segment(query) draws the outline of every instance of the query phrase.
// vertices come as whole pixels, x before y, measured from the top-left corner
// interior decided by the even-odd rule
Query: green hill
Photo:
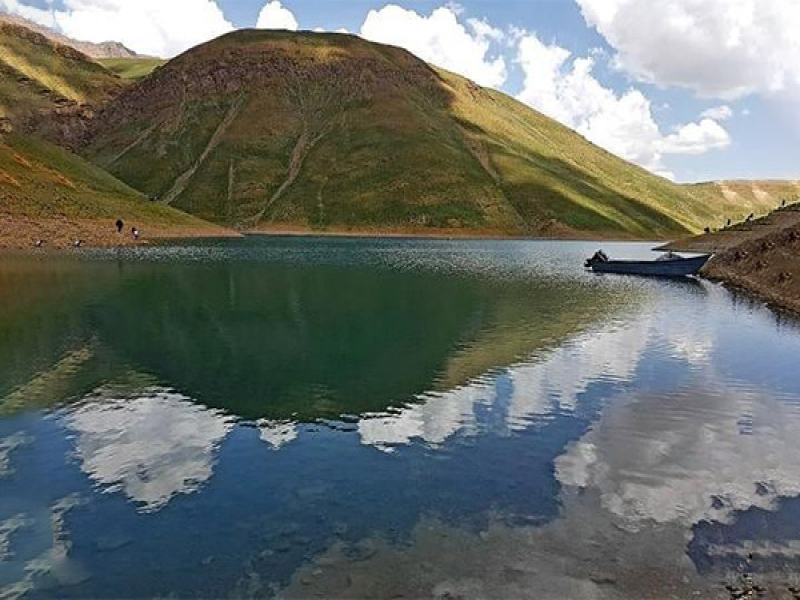
[[[141,230],[145,238],[156,237],[202,235],[227,235],[227,231],[170,207],[151,202],[137,192],[96,166],[65,150],[29,136],[13,133],[0,136],[0,247],[29,246],[37,239],[45,239],[48,246],[66,246],[76,239],[82,239],[90,244],[110,245],[128,241],[128,236],[121,238],[114,231],[114,222],[119,218]]]
[[[107,58],[97,59],[97,62],[107,69],[125,80],[133,81],[137,81],[149,75],[152,71],[166,62],[165,60],[157,58],[141,57],[122,57],[118,58]]]
[[[435,69],[405,51],[346,35],[242,30],[188,51],[121,93],[95,119],[82,153],[132,186],[167,203],[200,216],[244,229],[309,228],[315,229],[446,230],[549,235],[599,234],[644,237],[690,232],[751,212],[726,195],[672,184],[597,147],[573,131],[497,91],[484,89],[457,75]],[[758,203],[765,210],[777,202],[770,195]]]
[[[29,246],[37,239],[44,239],[48,246],[65,246],[80,238],[90,244],[116,244],[130,240],[115,233],[114,222],[119,218],[140,229],[145,237],[208,234],[227,234],[226,230],[174,209],[150,201],[140,193],[79,156],[31,135],[32,131],[57,138],[82,132],[86,119],[91,117],[95,108],[105,103],[122,89],[124,82],[114,74],[76,50],[20,25],[0,19],[0,247]]]

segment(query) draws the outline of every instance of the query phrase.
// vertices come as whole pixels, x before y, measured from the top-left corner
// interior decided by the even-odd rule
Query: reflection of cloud
[[[608,329],[584,335],[552,352],[545,361],[516,367],[511,370],[515,386],[509,414],[509,423],[512,428],[525,428],[529,423],[532,416],[549,414],[556,408],[574,410],[577,405],[579,395],[584,392],[589,384],[600,381],[625,381],[631,378],[647,343],[650,332],[648,327],[637,324],[630,327]]]
[[[0,440],[0,478],[9,475],[14,472],[10,462],[11,456],[14,450],[31,442],[33,438],[21,432],[18,432]]]
[[[477,403],[485,403],[492,397],[493,391],[489,385],[475,383],[440,394],[430,394],[419,404],[411,404],[404,408],[397,414],[361,420],[358,426],[362,443],[388,450],[393,445],[406,444],[418,438],[430,445],[438,445],[457,432],[466,433],[475,430],[475,420],[474,409]]]
[[[24,574],[18,581],[0,590],[0,598],[20,598],[35,588],[37,580],[44,578],[54,580],[60,585],[73,584],[85,578],[85,574],[75,562],[68,557],[72,545],[63,519],[68,511],[84,503],[83,499],[76,495],[70,495],[55,502],[50,508],[50,514],[52,537],[52,545],[34,558],[24,563]],[[2,537],[1,531],[5,526],[9,531],[8,535],[22,528],[35,526],[35,522],[22,514],[0,525],[0,537]],[[7,550],[7,556],[12,556],[11,550]]]
[[[502,429],[513,431],[526,428],[537,418],[551,413],[557,409],[574,409],[578,397],[592,381],[623,381],[630,378],[646,345],[649,333],[648,328],[636,326],[627,328],[611,328],[583,335],[548,354],[543,361],[509,367],[502,376],[510,382],[510,391],[492,381],[480,380],[441,394],[430,394],[420,397],[420,404],[410,404],[396,414],[361,421],[359,429],[363,443],[384,448],[407,443],[417,438],[430,445],[439,445],[454,434],[474,434],[479,430],[477,408],[489,406],[504,412]],[[501,406],[506,401],[509,407]]]
[[[0,562],[7,562],[13,555],[11,548],[11,537],[18,531],[30,525],[31,521],[23,514],[19,514],[4,521],[0,522]]]
[[[734,511],[751,507],[772,508],[779,497],[800,495],[800,446],[795,442],[800,436],[800,415],[787,404],[763,393],[729,387],[715,379],[710,383],[706,380],[666,397],[638,396],[614,404],[586,436],[571,447],[556,461],[557,477],[563,485],[598,489],[604,506],[628,527],[638,527],[646,521],[676,522],[689,526],[703,519],[727,520]]]
[[[81,406],[68,417],[67,426],[78,433],[76,450],[84,472],[108,491],[122,490],[134,501],[142,504],[145,510],[156,510],[165,506],[174,495],[192,493],[211,477],[215,450],[232,426],[232,422],[219,412],[195,405],[182,396],[171,392],[153,391],[151,395],[133,398],[102,400]]]
[[[269,445],[272,449],[277,450],[297,438],[297,428],[295,423],[286,421],[272,421],[263,419],[256,422],[260,432],[260,438]]]

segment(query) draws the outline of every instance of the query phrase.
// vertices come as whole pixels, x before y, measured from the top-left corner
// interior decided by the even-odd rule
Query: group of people
[[[122,235],[125,225],[122,219],[117,219],[115,224],[118,235]],[[134,240],[138,242],[140,235],[140,231],[134,225],[131,229],[131,235]],[[46,243],[44,239],[36,239],[34,243],[35,247],[40,248],[44,247]],[[80,248],[84,243],[82,239],[74,239],[72,245],[76,248]]]
[[[124,222],[119,218],[116,222],[116,226],[118,234],[122,234],[124,227]],[[140,235],[139,230],[135,227],[131,227],[131,234],[134,240],[138,240]]]

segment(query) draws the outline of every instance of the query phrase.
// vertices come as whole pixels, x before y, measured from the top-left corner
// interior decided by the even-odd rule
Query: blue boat
[[[670,252],[652,261],[620,260],[611,260],[603,251],[599,251],[585,262],[585,266],[595,272],[647,276],[670,277],[682,277],[696,275],[713,255],[707,254],[686,258]]]

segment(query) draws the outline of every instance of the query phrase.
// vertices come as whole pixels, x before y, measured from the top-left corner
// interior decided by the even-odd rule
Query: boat
[[[612,260],[603,251],[599,251],[585,262],[585,267],[597,273],[607,273],[667,277],[682,277],[696,275],[713,255],[707,254],[686,258],[674,253],[669,252],[652,261],[622,260]]]

